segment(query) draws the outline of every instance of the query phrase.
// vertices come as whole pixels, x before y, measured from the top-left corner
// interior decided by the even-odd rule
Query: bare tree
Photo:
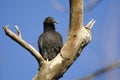
[[[91,32],[90,30],[95,22],[93,19],[84,27],[83,24],[83,0],[69,0],[70,4],[70,18],[69,31],[66,43],[63,46],[60,52],[53,60],[49,61],[44,60],[40,53],[33,47],[25,41],[22,38],[21,33],[18,27],[16,27],[16,30],[18,34],[17,35],[11,31],[8,27],[9,26],[4,26],[3,28],[6,34],[7,35],[11,38],[18,43],[32,54],[36,59],[39,65],[38,73],[37,74],[33,79],[34,80],[58,80],[68,69],[76,59],[81,53],[81,52],[86,45],[90,42],[91,38]]]

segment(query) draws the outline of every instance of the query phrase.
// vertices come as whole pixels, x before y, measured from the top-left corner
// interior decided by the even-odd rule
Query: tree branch
[[[95,72],[85,77],[80,79],[81,80],[92,80],[93,78],[98,76],[99,75],[109,71],[116,68],[116,67],[120,67],[120,60],[117,61],[109,66],[106,67]]]
[[[93,19],[85,26],[85,27],[90,30],[93,26],[96,21]]]
[[[19,38],[21,38],[21,31],[20,31],[18,26],[16,24],[15,26],[16,30]]]
[[[69,0],[70,4],[70,18],[69,31],[70,36],[71,35],[75,35],[78,31],[78,29],[79,31],[81,27],[82,29],[83,21],[83,0]]]
[[[44,60],[38,51],[25,41],[21,38],[21,33],[18,27],[19,26],[15,26],[16,30],[18,35],[17,35],[11,31],[8,27],[9,26],[4,26],[3,28],[7,36],[8,36],[12,39],[18,43],[23,47],[26,49],[35,57],[39,64],[41,64],[45,61]]]

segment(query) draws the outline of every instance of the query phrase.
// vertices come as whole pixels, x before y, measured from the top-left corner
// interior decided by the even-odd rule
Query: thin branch
[[[54,7],[55,8],[59,11],[64,13],[68,13],[69,11],[67,8],[59,3],[58,0],[50,0],[51,3]]]
[[[85,13],[90,11],[96,7],[97,5],[98,7],[98,3],[99,4],[104,0],[89,0],[89,2],[86,6],[84,10],[85,12]]]
[[[15,27],[19,38],[21,38],[21,32],[18,26],[16,24]]]
[[[85,27],[88,29],[91,29],[95,23],[96,22],[93,18]]]
[[[120,60],[117,61],[109,66],[99,70],[81,79],[79,80],[91,80],[95,77],[97,77],[99,75],[109,71],[118,67],[120,67]]]
[[[17,35],[8,28],[8,26],[4,26],[3,28],[7,36],[8,36],[12,39],[18,43],[23,47],[26,49],[35,57],[39,64],[42,64],[44,61],[43,57],[42,57],[38,51],[25,41],[21,38],[21,33],[17,25],[16,28],[18,35]]]

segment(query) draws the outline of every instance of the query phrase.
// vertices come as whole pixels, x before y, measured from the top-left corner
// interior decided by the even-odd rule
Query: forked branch
[[[9,29],[7,25],[3,27],[4,30],[7,36],[8,36],[19,44],[27,50],[35,57],[39,64],[41,64],[45,61],[44,60],[38,51],[33,47],[25,41],[22,39],[20,30],[19,30],[18,26],[15,26],[16,30],[18,35],[17,35]]]

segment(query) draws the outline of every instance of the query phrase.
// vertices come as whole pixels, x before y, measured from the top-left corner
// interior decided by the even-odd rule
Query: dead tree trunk
[[[16,29],[18,33],[18,35],[14,34],[6,25],[4,28],[4,30],[7,35],[18,43],[25,48],[35,57],[38,62],[39,66],[40,64],[37,75],[35,76],[33,80],[58,80],[68,69],[80,54],[84,47],[85,46],[90,42],[91,38],[91,32],[90,30],[93,25],[95,22],[96,21],[92,20],[88,23],[86,27],[83,26],[83,0],[69,0],[70,4],[70,18],[69,31],[66,43],[65,43],[60,52],[53,60],[49,61],[44,60],[37,50],[32,47],[31,45],[26,42],[21,38],[21,34],[19,29],[17,26]]]

